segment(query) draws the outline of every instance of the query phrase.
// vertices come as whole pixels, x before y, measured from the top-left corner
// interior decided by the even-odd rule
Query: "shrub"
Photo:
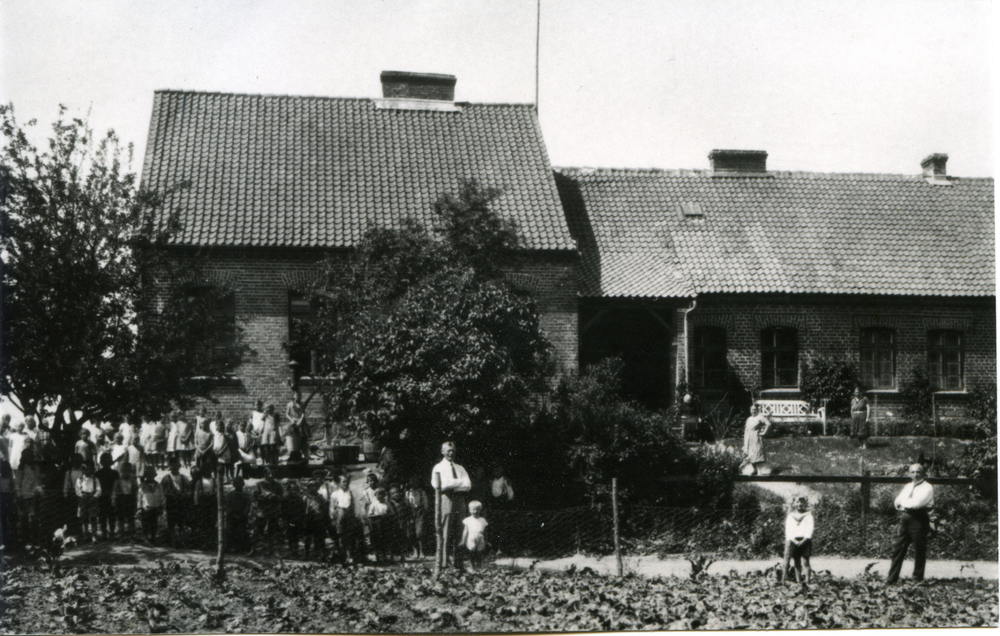
[[[697,491],[695,500],[700,508],[729,509],[733,503],[734,477],[738,474],[742,459],[741,453],[736,449],[720,443],[699,445],[694,452],[695,463],[697,471]]]
[[[804,399],[810,402],[814,409],[826,405],[828,415],[849,416],[851,398],[855,387],[859,386],[859,378],[856,368],[849,362],[838,359],[820,357],[807,362],[803,370],[801,388]]]
[[[667,415],[651,411],[622,398],[620,376],[623,363],[620,359],[610,358],[588,368],[581,374],[563,379],[554,393],[549,421],[563,444],[562,458],[572,473],[583,482],[588,497],[593,503],[610,491],[611,478],[620,478],[621,497],[652,501],[662,495],[661,476],[672,474],[683,474],[690,471],[692,462],[682,441],[672,432]]]
[[[996,434],[997,424],[997,386],[995,382],[982,386],[978,386],[970,391],[967,407],[967,413],[969,417],[979,421],[986,425],[987,430],[991,430],[994,436]]]
[[[932,414],[932,398],[933,392],[930,380],[924,368],[918,366],[913,368],[909,379],[904,382],[900,388],[900,397],[903,403],[902,414],[905,419],[918,420],[930,418]]]

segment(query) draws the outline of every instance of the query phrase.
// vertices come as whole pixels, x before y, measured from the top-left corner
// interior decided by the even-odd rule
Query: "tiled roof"
[[[190,184],[170,196],[165,207],[178,211],[181,230],[172,241],[184,245],[352,247],[373,226],[398,227],[407,216],[431,223],[434,203],[442,193],[457,192],[461,179],[472,178],[503,191],[493,208],[518,222],[527,249],[575,249],[567,227],[533,106],[461,104],[456,112],[377,109],[375,100],[156,91],[143,170],[143,185],[165,191],[184,181]]]
[[[960,296],[995,296],[994,209],[993,179],[949,179],[952,185],[932,185],[921,176],[891,175],[775,173],[754,177],[722,177],[703,171],[622,170],[557,168],[557,180],[570,226],[581,252],[583,295],[617,297],[689,297],[704,293],[759,292]],[[685,216],[684,205],[691,211],[703,216]]]

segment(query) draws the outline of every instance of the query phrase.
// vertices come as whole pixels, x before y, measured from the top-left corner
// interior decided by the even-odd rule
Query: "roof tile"
[[[951,179],[951,186],[929,185],[921,176],[836,174],[774,172],[763,178],[718,178],[705,171],[621,170],[557,169],[557,180],[570,229],[581,251],[583,296],[630,296],[689,297],[704,293],[793,291],[798,293],[995,296],[993,179]],[[700,203],[704,218],[682,218],[677,211],[681,203]]]

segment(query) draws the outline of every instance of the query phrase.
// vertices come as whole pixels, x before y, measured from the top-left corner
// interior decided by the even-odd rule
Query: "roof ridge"
[[[685,168],[667,168],[599,167],[553,166],[553,170],[566,174],[577,174],[583,176],[650,175],[677,176],[702,176],[711,177],[715,174],[711,169]],[[927,179],[921,174],[844,172],[766,171],[765,175],[782,178],[825,179],[832,180],[901,180],[918,182]],[[994,182],[994,177],[969,177],[949,175],[947,179],[958,182]],[[728,179],[740,178],[741,175],[728,174],[724,176]],[[748,178],[760,179],[760,175],[747,175]]]
[[[386,99],[381,97],[362,97],[340,96],[309,95],[239,92],[191,90],[185,89],[171,89],[155,89],[153,94],[174,94],[208,96],[279,98],[314,100],[343,101],[373,101]],[[455,105],[476,106],[489,106],[512,107],[534,109],[535,105],[531,103],[503,102],[481,102],[455,101]]]

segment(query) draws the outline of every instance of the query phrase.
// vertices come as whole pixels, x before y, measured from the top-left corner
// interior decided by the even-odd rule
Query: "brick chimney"
[[[923,172],[923,176],[928,177],[943,177],[947,175],[946,166],[948,158],[947,154],[934,153],[928,156],[921,161],[921,165]]]
[[[714,149],[709,155],[712,171],[718,176],[740,175],[759,175],[766,174],[766,160],[768,155],[767,151],[749,150]]]
[[[384,98],[391,99],[417,99],[454,102],[454,91],[457,80],[455,76],[451,75],[394,71],[383,71],[380,76]]]

